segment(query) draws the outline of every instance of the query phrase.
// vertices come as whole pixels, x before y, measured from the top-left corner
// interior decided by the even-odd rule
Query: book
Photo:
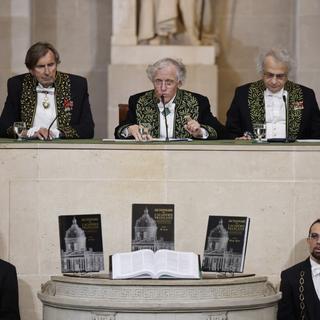
[[[100,214],[88,214],[84,215],[59,215],[59,220],[60,252],[61,258],[61,273],[73,273],[96,272],[104,270],[104,259],[101,226],[101,218]]]
[[[202,271],[217,272],[230,272],[232,273],[243,272],[246,252],[250,221],[250,218],[237,216],[215,216],[211,215],[208,219],[208,224],[206,236],[204,253],[202,265]]]
[[[195,279],[200,279],[200,267],[198,255],[192,252],[182,252],[164,249],[161,249],[155,252],[149,248],[136,251],[123,253],[117,253],[112,256],[112,278],[115,279],[144,278],[151,278],[155,279],[162,278],[172,278]]]
[[[174,250],[174,204],[132,204],[132,234],[131,251],[134,251],[144,249],[151,249],[152,251],[156,251],[160,249],[165,249]]]

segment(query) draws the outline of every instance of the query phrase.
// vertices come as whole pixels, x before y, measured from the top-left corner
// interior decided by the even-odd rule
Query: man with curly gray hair
[[[115,129],[115,137],[119,139],[128,138],[134,139],[140,141],[145,139],[150,140],[154,138],[168,139],[186,139],[190,138],[199,139],[220,139],[227,138],[225,127],[212,115],[208,98],[200,94],[181,89],[186,77],[186,68],[181,61],[170,58],[164,58],[147,67],[146,73],[149,79],[152,83],[154,88],[151,90],[136,94],[129,98],[129,109],[126,120]],[[150,129],[146,137],[141,132],[141,128],[147,123]]]
[[[320,113],[314,91],[311,89],[288,80],[289,71],[291,71],[292,61],[287,50],[280,48],[273,48],[260,54],[257,60],[257,70],[262,79],[236,88],[232,103],[227,113],[226,126],[232,138],[249,139],[253,136],[253,124],[257,123],[264,124],[266,129],[266,138],[272,141],[293,141],[297,139],[320,139]]]

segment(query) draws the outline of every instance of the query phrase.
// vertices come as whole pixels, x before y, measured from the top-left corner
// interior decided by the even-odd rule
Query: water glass
[[[139,126],[139,132],[142,138],[142,141],[146,141],[150,140],[151,126],[149,123],[141,123]]]
[[[261,143],[263,138],[265,138],[266,132],[266,127],[265,123],[254,123],[253,125],[253,129],[255,138],[258,143]]]
[[[14,122],[13,126],[14,132],[17,137],[17,141],[21,141],[23,140],[22,137],[25,130],[26,132],[26,123],[21,121],[19,122]]]

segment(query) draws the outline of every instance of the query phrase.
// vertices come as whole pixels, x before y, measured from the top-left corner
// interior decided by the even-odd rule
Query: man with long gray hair
[[[265,125],[266,131],[266,138],[276,141],[283,139],[290,141],[297,139],[308,139],[312,138],[316,139],[320,139],[320,113],[314,91],[311,89],[288,80],[288,76],[291,69],[291,59],[286,49],[273,48],[262,53],[257,60],[257,69],[262,79],[236,88],[234,98],[228,111],[226,125],[231,137],[235,138],[248,139],[252,138],[253,128],[253,124],[258,123]]]

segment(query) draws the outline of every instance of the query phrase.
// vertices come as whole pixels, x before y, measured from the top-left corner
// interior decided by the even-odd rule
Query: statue
[[[212,0],[140,0],[140,5],[138,11],[138,44],[145,44],[158,45],[165,44],[187,44],[196,45],[213,43],[212,20]],[[209,32],[212,38],[208,37]]]

